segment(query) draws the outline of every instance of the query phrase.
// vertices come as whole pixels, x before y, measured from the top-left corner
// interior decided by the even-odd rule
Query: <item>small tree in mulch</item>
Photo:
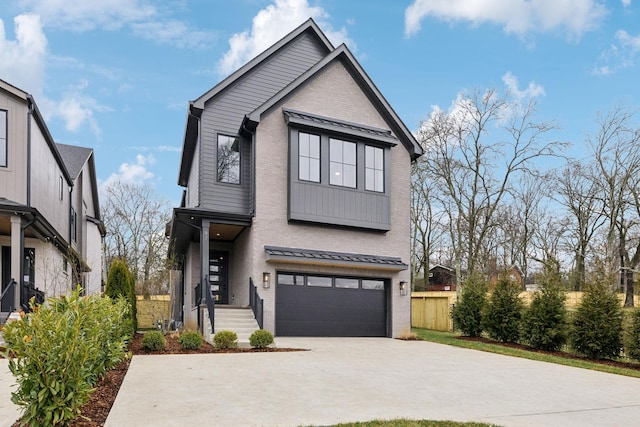
[[[625,355],[630,358],[636,361],[640,361],[640,309],[635,309],[629,317],[629,325],[626,331],[625,342]]]
[[[112,263],[109,270],[105,289],[105,293],[112,299],[124,298],[130,304],[131,336],[137,327],[137,314],[135,288],[135,280],[125,261],[120,259],[115,259]]]
[[[478,275],[474,275],[465,281],[459,301],[453,307],[451,311],[451,316],[453,321],[454,329],[460,330],[464,335],[473,337],[480,336],[483,330],[482,325],[482,310],[486,303],[486,297],[488,286],[486,282]]]
[[[515,282],[506,277],[501,277],[498,281],[494,290],[490,296],[487,304],[482,314],[482,324],[484,329],[488,334],[490,338],[504,342],[518,342],[520,331],[520,324],[524,305],[521,299],[519,298],[520,288]]]
[[[561,286],[560,264],[557,260],[551,259],[546,261],[540,282],[541,290],[535,294],[529,308],[524,311],[521,326],[521,337],[523,342],[536,349],[551,351],[557,351],[567,342],[568,330],[567,311],[565,305],[566,295]]]
[[[613,279],[600,271],[593,282],[587,285],[582,301],[576,309],[569,335],[572,348],[578,353],[593,359],[610,359],[618,357],[622,349],[622,326],[623,312],[617,296],[612,290]]]

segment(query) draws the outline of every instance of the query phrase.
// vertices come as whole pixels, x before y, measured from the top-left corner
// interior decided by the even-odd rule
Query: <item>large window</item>
[[[217,150],[217,178],[219,182],[238,184],[240,183],[240,162],[241,158],[240,153],[240,141],[238,138],[224,135],[218,135]]]
[[[365,149],[365,189],[369,191],[384,192],[384,154],[383,149],[378,147],[366,146]]]
[[[320,138],[318,135],[301,132],[299,132],[299,179],[301,180],[315,182],[320,182]]]
[[[356,143],[330,138],[330,145],[329,149],[330,153],[330,184],[333,185],[356,188]]]
[[[7,157],[8,157],[7,131],[7,110],[0,110],[0,167],[7,167],[8,163]]]

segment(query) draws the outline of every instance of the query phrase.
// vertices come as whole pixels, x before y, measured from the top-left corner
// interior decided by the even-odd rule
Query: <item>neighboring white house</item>
[[[32,96],[0,79],[0,280],[4,292],[13,279],[17,285],[7,292],[1,303],[2,320],[13,310],[26,307],[31,296],[45,297],[63,294],[81,284],[88,293],[101,292],[102,262],[102,241],[105,231],[100,214],[93,149],[55,144]]]
[[[252,306],[261,326],[277,335],[324,336],[397,336],[410,328],[409,270],[410,252],[410,185],[411,163],[423,153],[419,144],[344,44],[335,49],[313,20],[309,20],[189,104],[178,182],[185,189],[181,206],[175,209],[169,232],[175,257],[182,261],[183,283],[181,295],[182,319],[189,328],[197,325],[201,305],[210,289],[216,305]]]

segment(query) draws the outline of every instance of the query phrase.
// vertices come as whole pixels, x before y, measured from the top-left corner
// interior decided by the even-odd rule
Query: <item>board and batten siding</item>
[[[251,140],[243,140],[241,144],[241,181],[239,185],[217,182],[217,134],[237,135],[244,116],[257,108],[322,59],[326,52],[317,39],[308,35],[304,35],[283,48],[277,55],[273,55],[241,77],[230,86],[206,102],[201,121],[200,193],[200,206],[222,212],[249,214],[251,207],[251,187],[252,183],[251,170]]]
[[[27,203],[27,124],[28,112],[26,102],[10,95],[0,92],[0,109],[7,111],[7,167],[0,167],[0,197],[4,197],[15,202],[25,204]]]

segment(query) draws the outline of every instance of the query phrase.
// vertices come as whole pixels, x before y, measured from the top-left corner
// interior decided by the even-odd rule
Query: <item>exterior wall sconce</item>
[[[262,277],[263,284],[263,288],[267,289],[270,288],[270,273],[268,272],[263,272]]]
[[[405,281],[400,281],[399,283],[400,295],[402,296],[406,296],[407,294],[407,282]]]

